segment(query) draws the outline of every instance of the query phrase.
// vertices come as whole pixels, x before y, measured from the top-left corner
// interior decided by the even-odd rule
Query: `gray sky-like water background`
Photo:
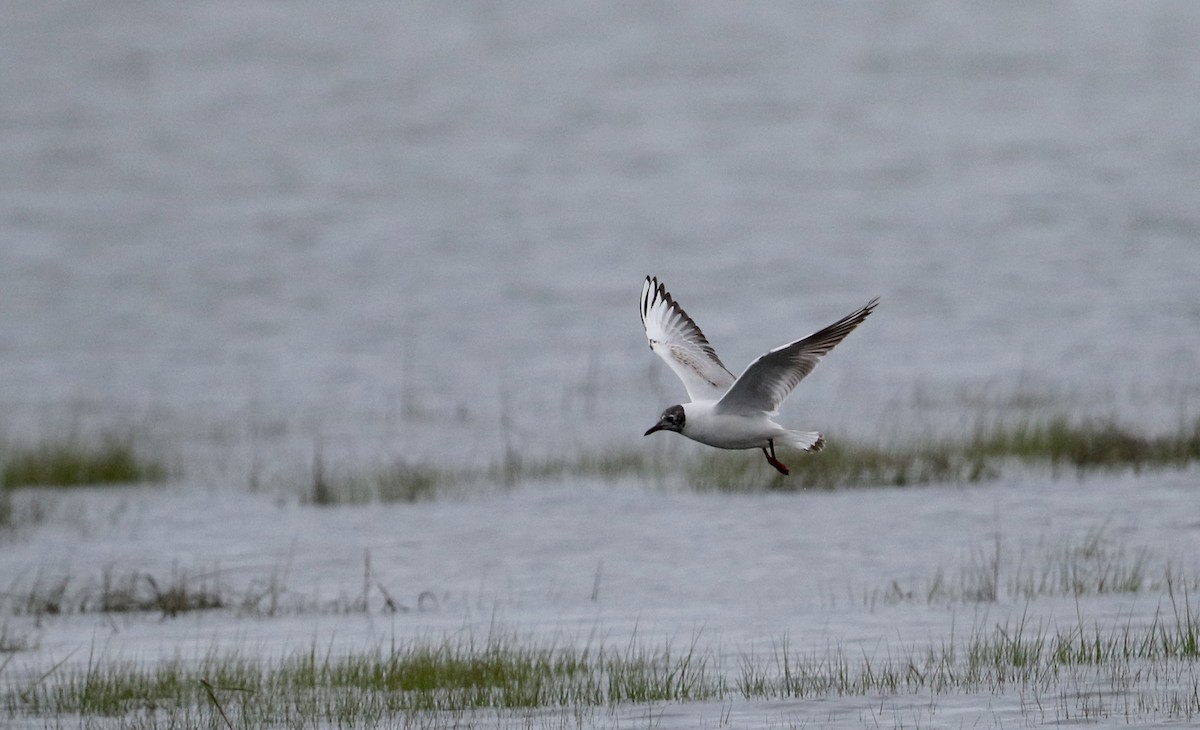
[[[279,431],[354,460],[386,449],[391,457],[493,459],[505,434],[522,451],[631,443],[682,390],[646,348],[634,307],[643,276],[662,276],[736,371],[768,347],[804,335],[879,294],[884,304],[787,405],[794,426],[874,437],[923,428],[956,428],[972,398],[1050,397],[1157,428],[1196,412],[1200,333],[1200,8],[1189,2],[1003,3],[300,3],[5,3],[0,35],[0,400],[4,428],[14,433],[153,421],[158,432],[257,434],[265,452]]]
[[[288,566],[298,591],[353,591],[367,550],[381,581],[410,603],[425,589],[446,597],[441,612],[392,633],[462,626],[466,614],[541,629],[566,623],[705,634],[743,647],[790,634],[797,645],[878,640],[900,626],[926,640],[954,623],[944,612],[856,613],[830,597],[951,564],[991,530],[1017,543],[1108,525],[1127,540],[1186,557],[1199,548],[1195,471],[1057,481],[1026,473],[985,486],[736,497],[593,484],[545,485],[461,501],[319,510],[275,497],[303,483],[317,452],[333,470],[402,462],[471,467],[496,462],[507,450],[537,456],[643,449],[698,453],[673,435],[641,435],[684,390],[647,347],[635,308],[645,275],[661,277],[735,372],[769,347],[806,335],[880,295],[881,307],[786,402],[781,421],[837,439],[886,443],[959,436],[982,420],[1057,415],[1115,420],[1146,433],[1170,432],[1200,413],[1200,4],[1186,0],[1059,2],[282,2],[0,1],[0,436],[10,443],[124,432],[171,460],[173,486],[134,498],[92,493],[0,551],[4,585],[42,565],[86,575],[111,565],[149,571],[217,563],[238,577]],[[123,620],[120,638],[141,655],[250,638],[275,651],[334,619],[299,616],[268,627],[227,618]],[[38,630],[47,665],[107,630],[111,619],[80,619]],[[948,727],[984,717],[1007,727],[1027,716],[1016,698],[949,709]],[[831,706],[848,728],[874,716],[851,701]],[[387,631],[341,624],[338,636],[369,642]],[[697,714],[683,708],[662,727],[696,727]],[[1099,602],[1100,616],[1128,615],[1127,605]],[[777,719],[791,709],[750,707]]]

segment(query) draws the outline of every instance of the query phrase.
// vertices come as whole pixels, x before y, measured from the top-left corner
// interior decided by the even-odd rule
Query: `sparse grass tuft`
[[[150,482],[158,482],[167,479],[168,469],[162,461],[141,456],[135,448],[132,437],[109,434],[96,443],[88,443],[74,437],[47,441],[30,447],[13,447],[0,454],[0,485],[7,488],[30,486],[52,486],[65,487],[87,485]]]
[[[455,472],[421,464],[397,463],[374,473],[329,474],[318,465],[314,470],[312,481],[303,501],[318,506],[331,506],[347,504],[362,504],[376,501],[387,502],[417,502],[433,499],[449,490],[465,483],[477,481],[479,476],[466,472]]]
[[[82,581],[67,575],[51,578],[37,574],[29,585],[12,584],[0,596],[0,607],[10,614],[39,616],[90,613],[161,612],[164,618],[193,611],[223,608],[231,604],[226,590],[219,586],[214,574],[193,574],[175,567],[167,578],[161,582],[149,573],[136,571],[119,575],[110,569],[103,571],[98,581]]]
[[[399,462],[375,472],[331,475],[317,462],[305,500],[315,505],[361,504],[376,500],[384,502],[415,502],[433,499],[452,491],[482,485],[502,485],[506,487],[524,482],[571,478],[594,478],[607,480],[666,473],[666,465],[639,451],[614,451],[591,454],[581,454],[574,457],[534,459],[509,454],[502,460],[483,469],[450,469],[424,463]]]
[[[614,449],[597,453],[582,453],[574,456],[537,459],[508,460],[507,468],[511,473],[515,468],[515,473],[506,475],[509,479],[538,481],[568,477],[598,478],[608,480],[615,480],[627,477],[651,475],[665,471],[667,466],[645,451]],[[505,468],[505,464],[488,469],[488,476],[495,478]]]
[[[18,634],[6,624],[0,624],[0,654],[13,653],[30,649],[33,645],[32,641],[26,636]],[[0,662],[0,669],[3,666],[4,662]]]
[[[1048,597],[1075,597],[1169,591],[1178,586],[1186,591],[1200,590],[1200,575],[1185,576],[1180,568],[1158,558],[1147,548],[1131,549],[1111,537],[1102,524],[1078,538],[1069,538],[1052,545],[1040,540],[1034,548],[1006,549],[998,536],[988,548],[973,547],[966,563],[955,572],[939,566],[930,578],[912,584],[894,580],[886,587],[863,594],[863,603],[872,606],[924,601],[930,604],[1019,602]]]
[[[790,655],[785,644],[766,663],[743,657],[735,687],[744,698],[805,697],[887,694],[930,694],[1019,691],[1052,692],[1058,687],[1119,677],[1126,691],[1153,695],[1142,686],[1169,672],[1171,665],[1184,672],[1196,656],[1190,642],[1200,627],[1197,617],[1176,607],[1170,616],[1159,614],[1148,627],[1129,623],[1105,630],[1098,625],[1088,627],[1081,618],[1077,625],[1052,630],[1034,623],[1024,614],[1014,623],[997,624],[990,630],[975,629],[965,642],[950,641],[897,656],[851,658],[840,646],[806,656]],[[1167,700],[1168,710],[1186,718],[1200,712],[1200,700],[1186,679]],[[1156,710],[1160,707],[1152,697],[1145,697],[1146,706]],[[1077,672],[1078,668],[1094,667],[1095,673]]]
[[[384,470],[375,476],[374,482],[380,500],[384,502],[415,502],[433,499],[440,491],[461,482],[461,478],[448,471],[425,465],[398,463]]]
[[[150,573],[133,573],[118,578],[110,570],[104,572],[97,605],[91,608],[85,604],[81,610],[94,610],[106,613],[140,611],[160,611],[164,617],[174,617],[182,613],[223,608],[229,603],[218,586],[214,576],[201,574],[194,576],[175,567],[171,573],[169,581],[162,584]]]

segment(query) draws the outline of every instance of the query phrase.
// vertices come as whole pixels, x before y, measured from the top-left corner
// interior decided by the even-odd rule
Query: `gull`
[[[758,357],[737,378],[726,368],[698,326],[655,277],[647,276],[642,290],[640,313],[650,348],[662,358],[681,380],[691,401],[666,408],[657,423],[645,432],[646,437],[657,431],[673,431],[698,442],[718,448],[737,450],[761,448],[769,464],[785,476],[789,468],[775,457],[775,441],[809,452],[820,452],[826,442],[820,432],[789,430],[773,421],[780,404],[821,359],[868,317],[878,303],[878,296],[858,310],[811,335],[773,349]]]

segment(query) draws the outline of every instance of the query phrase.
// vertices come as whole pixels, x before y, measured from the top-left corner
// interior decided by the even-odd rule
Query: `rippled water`
[[[1200,411],[1200,4],[1190,2],[912,3],[198,2],[2,2],[0,10],[0,436],[20,443],[59,433],[133,429],[181,464],[188,486],[160,493],[55,497],[47,523],[5,545],[3,586],[35,567],[95,576],[106,564],[151,571],[216,564],[246,581],[294,563],[293,585],[315,595],[355,590],[361,556],[370,551],[382,582],[411,601],[426,587],[452,600],[399,633],[453,629],[497,611],[512,626],[593,626],[685,636],[701,625],[715,645],[760,647],[785,633],[811,643],[865,642],[937,640],[954,616],[922,609],[880,615],[834,597],[949,564],[991,530],[1019,542],[1107,524],[1121,537],[1184,557],[1195,553],[1194,475],[994,484],[982,496],[953,489],[756,498],[662,494],[635,486],[557,485],[460,503],[316,511],[236,489],[214,496],[194,483],[244,486],[252,472],[304,473],[317,449],[334,465],[390,461],[490,462],[502,454],[662,446],[640,435],[683,390],[646,347],[634,307],[645,274],[662,276],[734,370],[773,345],[804,335],[880,295],[882,306],[789,400],[784,422],[842,437],[886,440],[953,431],[988,416],[1028,412],[1110,417],[1151,430],[1167,430]],[[1059,714],[1032,716],[1017,696],[941,700],[937,716],[903,698],[887,702],[737,704],[734,723],[829,722],[846,726],[1015,724],[1068,719]],[[330,627],[313,617],[262,624],[199,617],[186,630],[197,648],[250,637],[274,648]],[[180,644],[180,624],[130,619],[114,645],[151,654]],[[105,617],[44,630],[39,657],[53,661],[110,625]],[[725,707],[662,708],[661,726],[719,725]],[[374,619],[331,627],[354,640],[383,636]],[[1106,617],[1134,611],[1119,601],[1087,606]],[[636,707],[614,724],[655,722]],[[1037,606],[1049,622],[1073,607]]]
[[[782,651],[809,663],[839,653],[880,666],[934,647],[958,646],[963,663],[969,638],[1003,629],[1031,641],[1084,629],[1106,639],[1128,629],[1136,637],[1158,617],[1173,627],[1173,604],[1161,585],[1167,565],[1179,576],[1176,601],[1200,576],[1200,500],[1194,499],[1199,471],[1103,476],[1080,481],[1032,475],[982,486],[748,495],[672,493],[629,483],[546,485],[466,500],[335,508],[308,507],[242,491],[104,489],[51,496],[23,493],[17,501],[40,500],[46,515],[40,523],[0,537],[0,607],[20,606],[23,595],[50,595],[63,580],[65,614],[33,616],[26,607],[0,618],[7,635],[30,643],[0,674],[0,698],[63,663],[52,679],[95,663],[180,658],[188,662],[235,652],[267,661],[320,647],[320,653],[358,652],[416,641],[486,642],[487,636],[518,636],[522,642],[694,653],[734,684],[744,661],[781,673],[771,661]],[[729,696],[719,703],[638,703],[586,711],[585,727],[623,727],[661,716],[655,727],[1014,727],[1079,720],[1138,725],[1196,718],[1168,704],[1172,692],[1189,698],[1200,663],[1184,660],[1150,667],[1131,681],[1117,659],[1110,666],[1054,666],[1054,679],[994,687],[768,700]],[[80,612],[75,606],[98,603],[104,577],[115,587],[140,574],[215,592],[229,603],[225,609],[180,614]],[[1126,572],[1142,557],[1142,591],[1022,596],[1013,586],[1070,569],[1093,587],[1101,571]],[[926,596],[938,578],[957,591],[994,558],[998,563],[998,601]],[[548,709],[542,721],[526,722],[524,712],[476,718],[478,726],[579,727],[559,709]],[[1062,559],[1064,549],[1093,549],[1094,557]],[[351,608],[365,598],[368,611]],[[385,598],[401,609],[385,611]]]
[[[734,367],[881,294],[884,304],[788,404],[789,422],[874,437],[920,425],[957,426],[973,399],[1045,398],[1163,428],[1196,411],[1200,267],[1200,101],[1200,9],[1193,2],[963,5],[955,3],[680,4],[298,3],[7,2],[0,34],[0,406],[5,430],[20,437],[70,425],[153,423],[157,432],[256,434],[265,445],[283,430],[310,451],[318,438],[332,454],[493,459],[505,437],[523,452],[631,442],[681,391],[644,345],[634,307],[642,277],[661,275]]]

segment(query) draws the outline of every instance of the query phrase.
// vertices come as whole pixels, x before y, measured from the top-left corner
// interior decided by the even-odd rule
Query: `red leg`
[[[770,452],[765,446],[762,450],[769,464],[785,476],[790,474],[788,467],[777,459],[774,452],[774,447],[773,440],[768,441]]]

